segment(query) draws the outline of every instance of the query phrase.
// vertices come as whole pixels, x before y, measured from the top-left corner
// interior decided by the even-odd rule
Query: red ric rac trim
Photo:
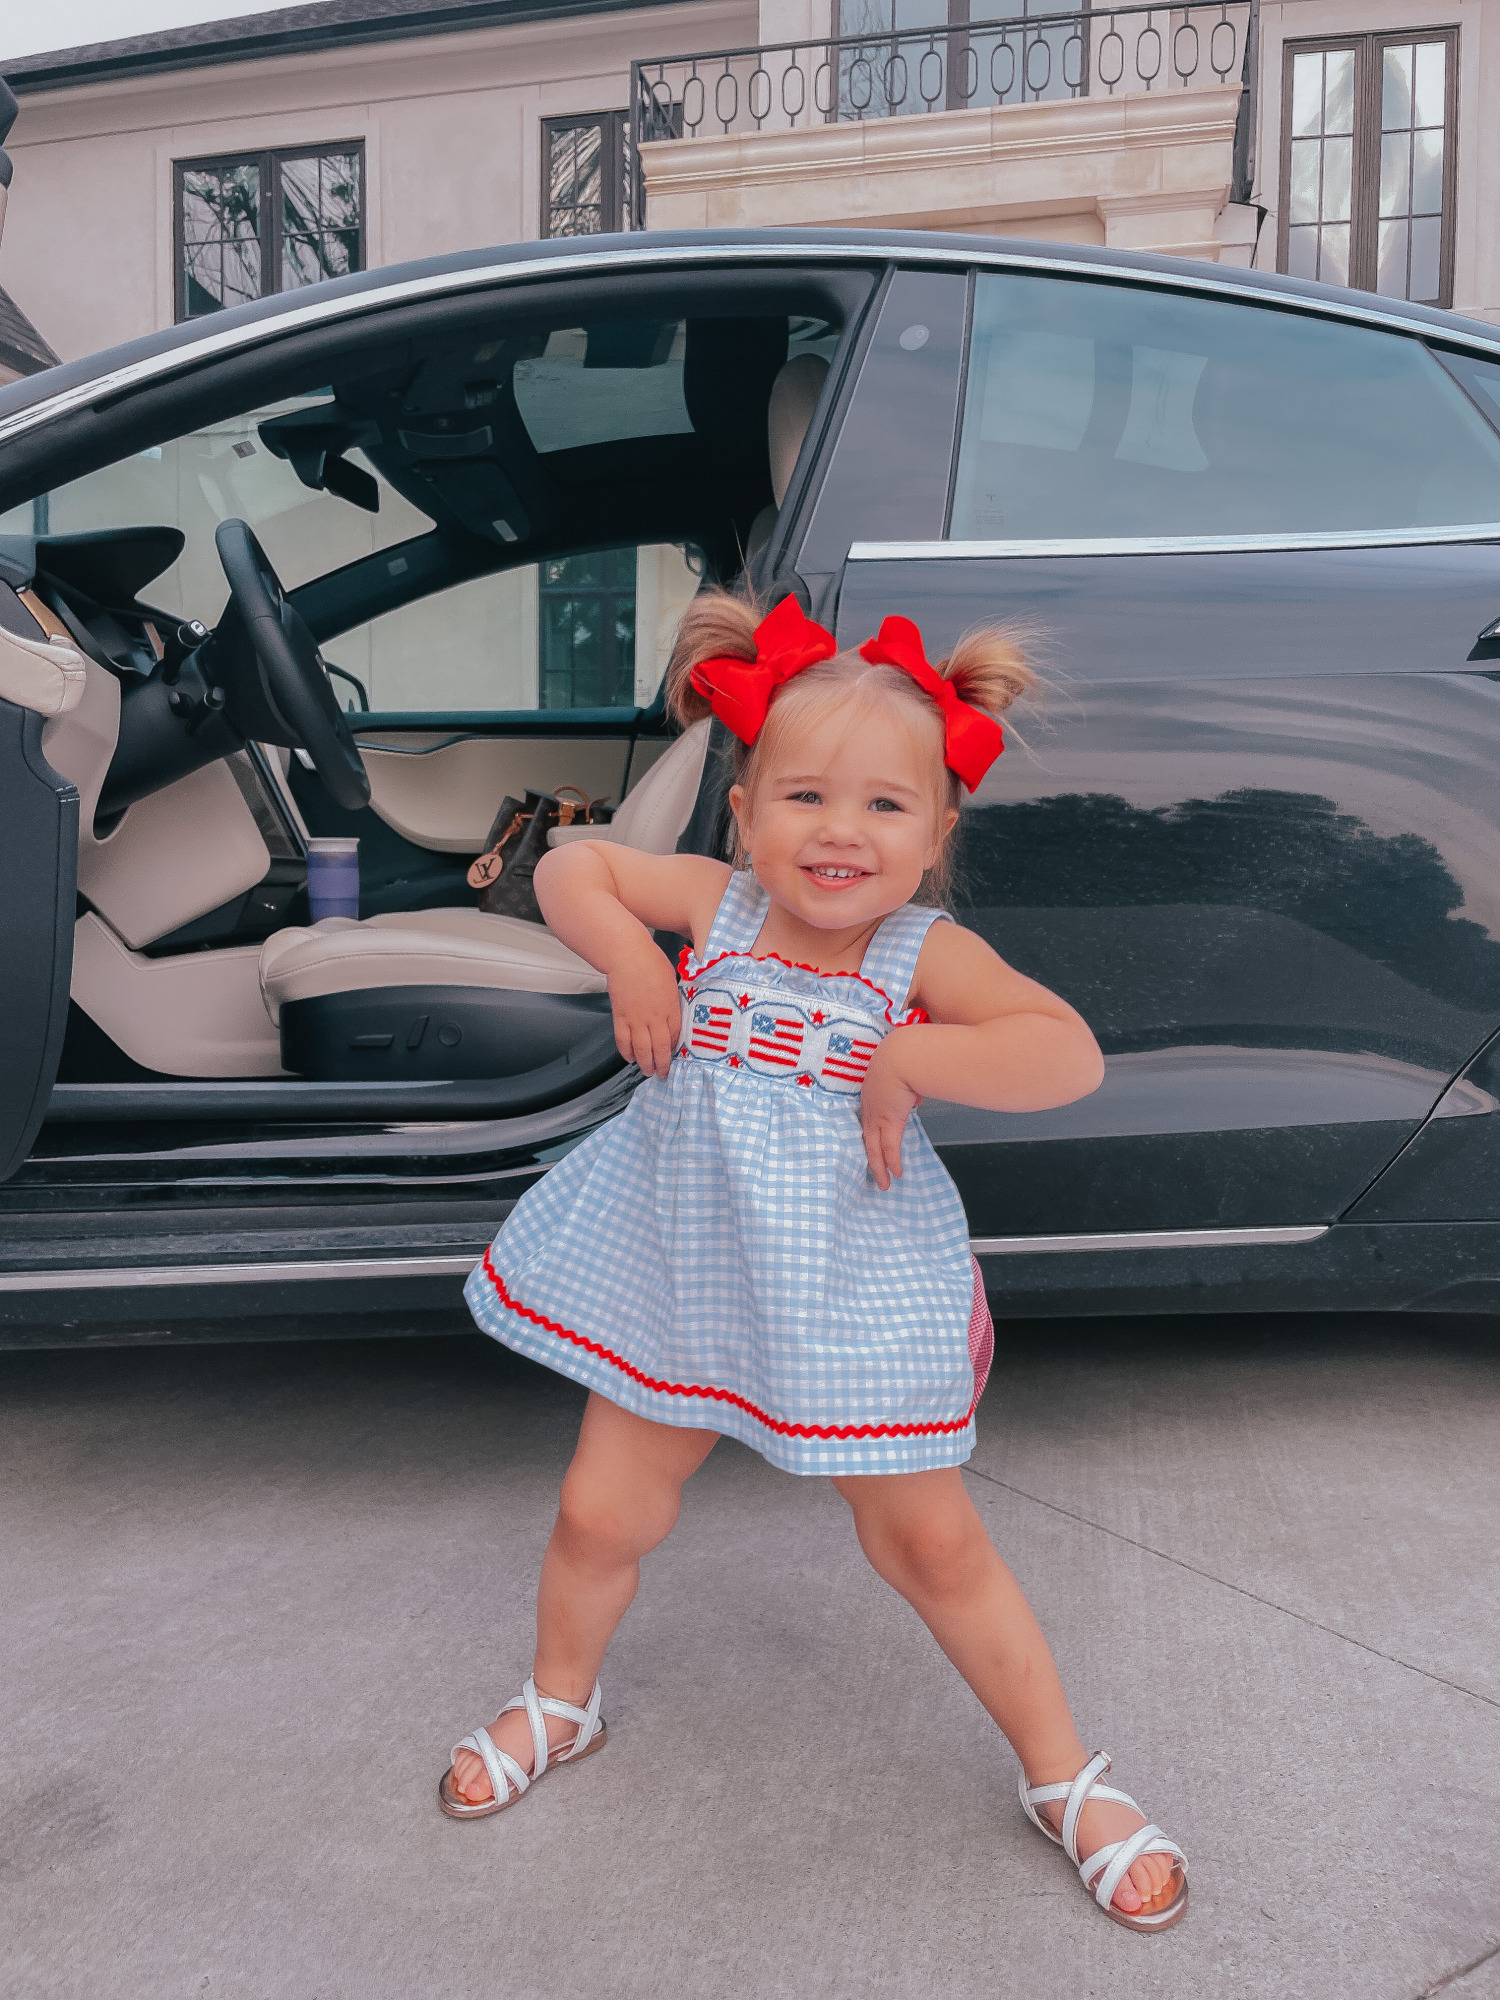
[[[679,955],[677,969],[680,982],[697,981],[711,968],[727,959],[741,958],[754,963],[775,962],[788,969],[800,970],[824,979],[852,979],[865,985],[885,1003],[885,1017],[888,1023],[896,1024],[891,997],[875,983],[858,972],[823,973],[819,968],[798,962],[788,961],[776,953],[754,954],[744,952],[724,951],[698,966],[691,974],[688,969],[693,960],[692,946],[684,946]],[[924,1010],[917,1008],[908,1010],[901,1020],[901,1025],[925,1024],[931,1019]]]
[[[742,1410],[777,1435],[800,1439],[837,1441],[953,1435],[966,1429],[973,1415],[973,1403],[962,1418],[948,1422],[901,1425],[816,1426],[775,1420],[738,1393],[716,1387],[674,1383],[653,1379],[607,1347],[524,1306],[511,1293],[494,1267],[487,1249],[481,1263],[503,1305],[522,1318],[607,1362],[630,1379],[651,1392],[725,1403]]]

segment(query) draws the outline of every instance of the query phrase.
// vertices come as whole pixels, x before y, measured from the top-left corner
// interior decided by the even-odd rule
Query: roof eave
[[[622,11],[641,6],[644,0],[457,0],[457,4],[413,4],[361,19],[337,18],[345,9],[335,4],[291,7],[273,13],[41,53],[16,60],[5,67],[4,78],[18,97],[97,84],[294,55],[308,55],[366,44],[468,32],[483,28]],[[676,4],[676,0],[651,0],[651,4]]]

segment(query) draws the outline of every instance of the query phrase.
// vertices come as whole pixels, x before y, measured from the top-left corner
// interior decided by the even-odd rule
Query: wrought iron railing
[[[1022,12],[998,19],[636,61],[632,65],[630,143],[777,130],[1092,96],[1165,91],[1236,81],[1244,88],[1235,151],[1236,199],[1247,198],[1252,165],[1254,69],[1259,0],[1201,0],[1171,7],[1146,3],[1063,12]],[[645,188],[638,161],[633,161],[634,225],[644,226]]]

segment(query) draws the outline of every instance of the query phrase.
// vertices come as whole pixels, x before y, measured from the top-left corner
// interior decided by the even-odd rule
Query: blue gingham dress
[[[971,1455],[976,1388],[968,1334],[976,1297],[965,1215],[957,1192],[915,1117],[903,1137],[903,1176],[882,1193],[868,1169],[859,1116],[862,1073],[886,1032],[906,1020],[907,995],[924,937],[941,912],[908,904],[883,922],[857,974],[827,975],[753,952],[770,900],[751,873],[736,872],[719,906],[701,962],[685,951],[681,963],[683,1037],[668,1077],[643,1080],[626,1111],[565,1156],[522,1198],[468,1282],[465,1299],[482,1331],[651,1421],[733,1435],[788,1472],[812,1475],[896,1473],[955,1465]]]

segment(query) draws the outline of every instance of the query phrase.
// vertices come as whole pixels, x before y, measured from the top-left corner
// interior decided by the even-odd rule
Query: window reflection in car
[[[1500,521],[1500,436],[1422,343],[1373,328],[1213,299],[1030,275],[981,273],[977,280],[968,382],[951,527],[952,539],[1088,538],[1393,529]]]

